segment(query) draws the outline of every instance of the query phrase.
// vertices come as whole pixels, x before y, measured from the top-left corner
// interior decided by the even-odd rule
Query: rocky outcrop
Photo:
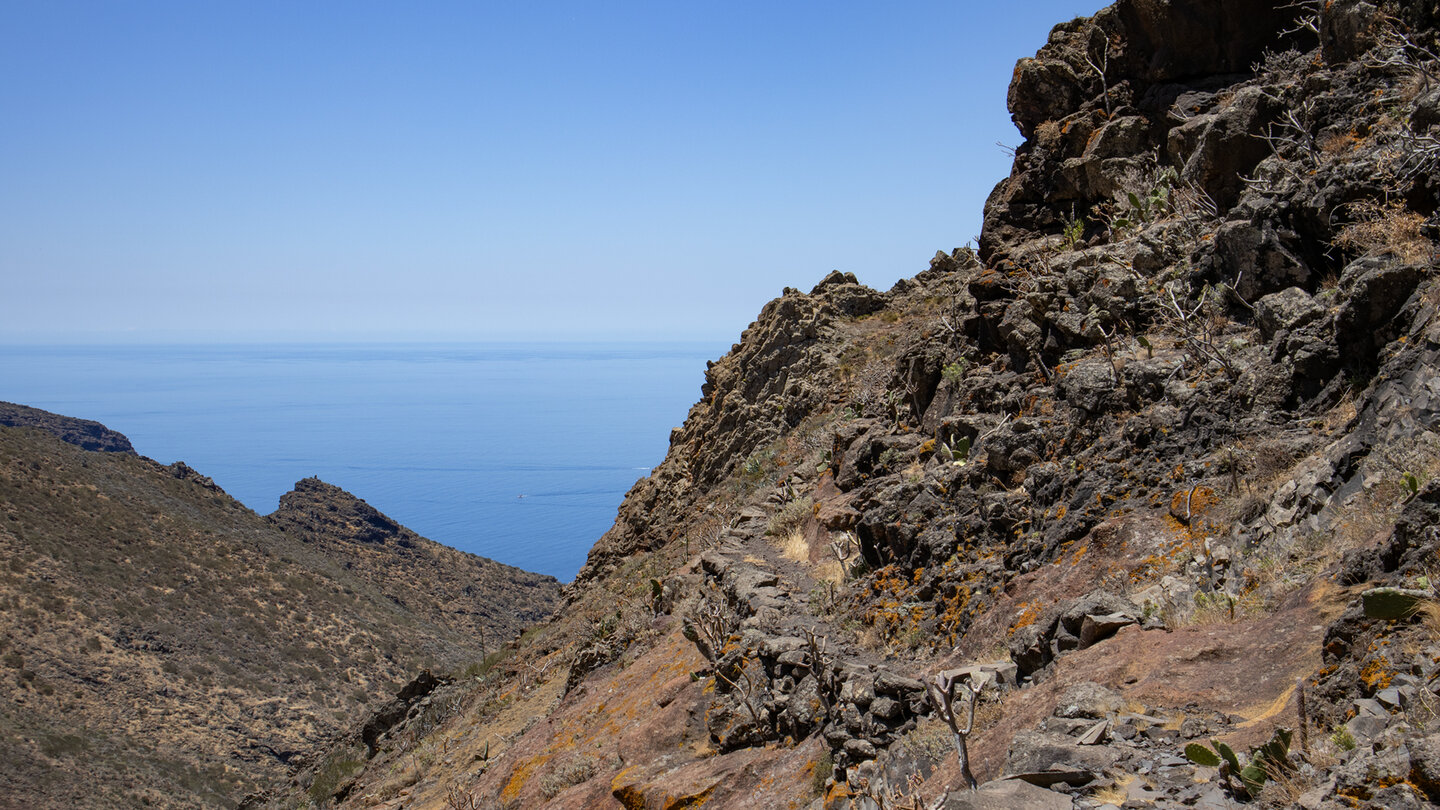
[[[278,509],[266,519],[290,537],[314,546],[412,610],[422,611],[455,631],[474,637],[481,649],[495,647],[552,613],[561,587],[553,577],[533,573],[441,545],[416,534],[352,494],[316,478],[306,478],[281,497]]]
[[[660,527],[678,525],[724,479],[750,463],[756,472],[766,463],[766,448],[830,401],[832,387],[825,381],[835,365],[836,323],[872,314],[885,305],[886,297],[858,283],[853,274],[833,272],[806,294],[787,288],[781,297],[769,303],[723,359],[708,364],[699,402],[691,410],[683,426],[672,432],[669,452],[662,464],[627,493],[614,526],[595,544],[574,583],[579,587],[612,570],[616,562],[634,553],[656,547]]]
[[[362,500],[339,488],[312,477],[298,481],[293,490],[281,496],[278,509],[269,517],[272,523],[302,539],[338,543],[389,545],[402,552],[416,548],[419,539],[417,535],[381,513]]]
[[[66,442],[90,451],[100,452],[135,453],[129,438],[95,421],[59,415],[31,407],[0,401],[0,426],[33,428],[41,430]]]

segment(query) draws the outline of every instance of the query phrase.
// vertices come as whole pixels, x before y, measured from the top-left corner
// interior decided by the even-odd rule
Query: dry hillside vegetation
[[[302,801],[357,807],[749,807],[1212,806],[1399,807],[1440,801],[1436,612],[1440,510],[1440,331],[1435,253],[1440,111],[1435,9],[1416,2],[1123,2],[1057,27],[1040,53],[1016,66],[1009,106],[1025,140],[989,201],[979,248],[938,253],[925,271],[882,294],[834,272],[808,293],[786,289],[717,363],[663,463],[633,490],[556,613],[479,671],[437,685],[422,725],[400,723],[368,750],[355,741],[330,755],[354,766],[324,784],[301,772]],[[979,689],[970,730],[965,686],[952,703],[980,790],[969,794],[940,701],[926,691],[936,679]]]
[[[283,533],[181,463],[167,468],[129,452],[90,452],[54,437],[48,428],[7,427],[0,429],[0,601],[5,620],[0,629],[0,805],[20,807],[231,806],[237,798],[284,776],[307,750],[351,724],[423,666],[451,668],[484,657],[476,627],[489,614],[488,635],[498,641],[547,613],[559,585],[552,580],[479,560],[456,566],[473,586],[496,582],[493,599],[439,600],[432,563],[408,562],[369,548],[367,557],[345,552],[338,537],[320,542]],[[332,487],[326,494],[332,509],[364,504]],[[411,556],[425,556],[428,542],[409,534]],[[444,548],[442,559],[467,556]],[[451,619],[464,606],[472,615]]]

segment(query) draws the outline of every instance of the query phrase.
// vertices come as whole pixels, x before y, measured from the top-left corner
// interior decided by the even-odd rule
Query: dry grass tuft
[[[1404,262],[1417,262],[1429,259],[1435,253],[1435,246],[1421,231],[1425,218],[1417,212],[1409,210],[1400,202],[1382,203],[1371,199],[1349,204],[1348,210],[1354,221],[1340,228],[1335,241],[1341,248],[1365,255],[1394,254]]]
[[[845,570],[843,565],[831,556],[815,566],[811,574],[817,581],[826,580],[841,585],[845,580]]]
[[[1090,794],[1089,798],[1102,804],[1108,804],[1119,806],[1125,803],[1128,799],[1128,789],[1138,778],[1135,774],[1125,773],[1114,774],[1112,783],[1106,786],[1097,789]]]
[[[803,526],[813,513],[813,501],[811,497],[805,496],[790,501],[772,515],[766,529],[766,533],[772,537],[783,538],[793,531]]]
[[[809,543],[803,530],[796,528],[791,530],[781,538],[778,539],[777,545],[783,558],[794,562],[803,563],[808,562],[810,555]]]
[[[1419,618],[1419,625],[1432,640],[1440,639],[1440,601],[1431,599],[1426,601],[1413,614]]]
[[[1294,767],[1285,767],[1267,760],[1263,765],[1267,779],[1257,798],[1259,807],[1288,808],[1297,806],[1301,796],[1317,787],[1318,783],[1317,774],[1322,771],[1315,757],[1311,757],[1311,765],[1318,765],[1315,769],[1307,771]],[[1318,758],[1324,760],[1329,755],[1321,753]]]

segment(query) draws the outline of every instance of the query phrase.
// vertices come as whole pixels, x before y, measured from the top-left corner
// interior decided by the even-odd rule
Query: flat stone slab
[[[941,806],[942,810],[1069,810],[1073,806],[1071,798],[1018,779],[1004,779],[985,783],[973,791],[960,791],[949,794]]]
[[[1125,613],[1118,612],[1106,614],[1086,614],[1082,622],[1080,636],[1080,647],[1088,647],[1104,639],[1114,635],[1120,629],[1129,625],[1138,623],[1136,618]]]

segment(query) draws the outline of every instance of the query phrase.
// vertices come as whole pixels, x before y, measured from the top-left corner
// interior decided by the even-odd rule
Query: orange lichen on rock
[[[1390,686],[1393,680],[1394,673],[1387,668],[1382,659],[1376,657],[1367,662],[1360,672],[1360,679],[1365,686],[1368,694],[1373,694]]]
[[[1196,486],[1189,488],[1183,488],[1176,491],[1172,497],[1170,505],[1170,512],[1176,519],[1188,522],[1193,520],[1195,516],[1203,515],[1220,501],[1213,488],[1202,486]]]
[[[1007,630],[1007,635],[1012,635],[1019,630],[1034,623],[1038,620],[1041,612],[1040,603],[1037,601],[1022,603],[1021,608],[1017,617]]]

